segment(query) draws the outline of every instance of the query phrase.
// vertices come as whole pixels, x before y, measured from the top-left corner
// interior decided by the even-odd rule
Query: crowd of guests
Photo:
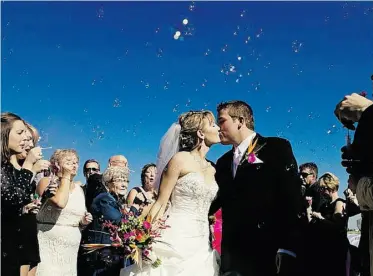
[[[141,174],[141,186],[128,190],[130,175],[127,159],[122,155],[110,156],[106,170],[102,172],[99,162],[91,158],[83,164],[83,173],[86,179],[86,184],[75,181],[79,166],[79,155],[74,149],[61,149],[55,151],[49,161],[43,159],[42,148],[37,145],[39,138],[37,129],[17,115],[10,113],[1,113],[1,169],[2,271],[3,275],[73,276],[118,275],[122,267],[131,263],[123,258],[115,248],[107,248],[87,254],[82,248],[81,244],[111,244],[110,236],[103,226],[104,221],[120,222],[123,210],[131,211],[136,215],[146,216],[157,198],[157,192],[154,188],[157,171],[156,165],[151,163],[144,165]],[[303,183],[300,188],[304,201],[304,208],[299,215],[303,229],[301,248],[297,257],[301,266],[306,267],[302,275],[340,276],[345,275],[373,276],[373,225],[372,142],[371,137],[373,105],[368,105],[356,119],[338,117],[347,127],[352,128],[351,122],[359,122],[354,141],[343,150],[344,164],[350,174],[348,189],[344,190],[345,200],[340,195],[340,182],[337,176],[328,171],[320,176],[316,163],[306,163],[299,166],[299,175]],[[350,245],[347,236],[348,217],[362,213],[362,234],[359,248]],[[211,218],[211,245],[220,253],[221,229],[221,209]],[[348,104],[357,106],[363,99],[347,97]],[[277,215],[281,216],[281,209]]]
[[[109,160],[107,169],[101,174],[100,163],[92,158],[84,163],[83,172],[87,182],[83,183],[74,180],[79,168],[79,157],[75,149],[59,149],[54,152],[49,161],[43,159],[42,147],[37,146],[39,135],[36,129],[17,115],[10,113],[1,113],[1,142],[2,146],[1,161],[1,209],[2,229],[1,238],[2,260],[1,265],[2,275],[40,276],[61,275],[118,275],[124,264],[123,257],[112,249],[103,250],[90,254],[85,254],[80,245],[84,243],[96,243],[111,244],[110,235],[102,226],[104,221],[120,222],[123,208],[138,215],[147,213],[158,195],[153,187],[156,171],[156,164],[145,164],[141,174],[141,186],[133,188],[128,194],[129,177],[128,160],[122,155],[112,156]]]

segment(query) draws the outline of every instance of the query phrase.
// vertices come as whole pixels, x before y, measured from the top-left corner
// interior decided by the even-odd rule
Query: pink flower
[[[151,224],[147,221],[144,221],[143,224],[144,229],[148,230],[149,229],[151,228]]]
[[[248,162],[252,164],[253,163],[256,161],[256,157],[255,153],[250,153],[248,156]]]

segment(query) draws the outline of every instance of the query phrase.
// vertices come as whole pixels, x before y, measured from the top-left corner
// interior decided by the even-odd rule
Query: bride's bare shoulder
[[[185,163],[189,160],[190,156],[190,153],[188,152],[178,152],[173,156],[169,162],[167,167],[169,168],[173,168],[177,167],[180,169],[182,169],[183,168]]]
[[[178,162],[180,161],[184,161],[185,163],[186,159],[186,158],[190,158],[191,156],[190,152],[182,151],[181,152],[177,152],[172,158],[171,160],[174,160]]]

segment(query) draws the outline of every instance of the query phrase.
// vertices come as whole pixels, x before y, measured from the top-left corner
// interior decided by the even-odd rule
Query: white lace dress
[[[38,264],[36,276],[77,276],[77,256],[81,238],[81,232],[79,228],[79,223],[86,211],[85,203],[85,199],[83,191],[77,184],[74,190],[70,192],[68,202],[65,208],[59,210],[55,205],[48,201],[43,206],[37,215],[38,225],[38,238],[40,249],[40,254],[41,262]]]
[[[158,268],[154,269],[147,265],[141,269],[136,265],[122,269],[120,276],[194,276],[198,275],[209,276],[215,276],[219,275],[219,256],[217,252],[211,249],[209,242],[209,233],[208,212],[212,201],[216,196],[218,189],[216,182],[210,184],[206,184],[202,175],[198,173],[189,173],[178,179],[171,197],[171,205],[168,218],[166,223],[170,228],[165,229],[162,234],[161,240],[166,243],[156,243],[153,247],[154,254],[162,260],[162,264]]]

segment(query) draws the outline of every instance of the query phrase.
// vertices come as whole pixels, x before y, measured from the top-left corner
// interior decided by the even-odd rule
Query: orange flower
[[[136,232],[136,239],[137,241],[141,241],[143,237],[143,233],[144,234],[142,231],[138,230]]]
[[[250,155],[253,151],[256,146],[258,139],[255,139],[255,141],[253,141],[254,139],[250,142],[249,148],[248,146],[247,154]]]

